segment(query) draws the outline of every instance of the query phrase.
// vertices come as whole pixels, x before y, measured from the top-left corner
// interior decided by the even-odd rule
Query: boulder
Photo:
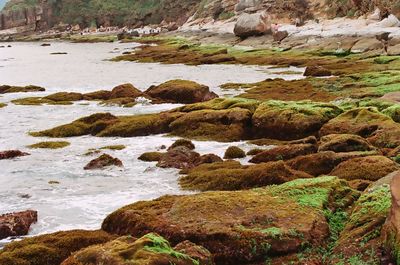
[[[208,191],[209,190],[240,190],[266,186],[269,185],[281,184],[295,179],[304,178],[311,178],[312,176],[306,173],[292,169],[282,161],[272,162],[253,165],[242,165],[238,162],[234,161],[227,161],[220,163],[204,164],[187,171],[187,175],[180,178],[179,183],[183,189],[192,190]]]
[[[173,135],[201,140],[213,140],[225,142],[240,140],[246,138],[248,132],[252,114],[249,110],[240,108],[231,108],[233,109],[213,110],[205,109],[203,110],[193,111],[186,113],[171,123],[170,128]]]
[[[209,91],[209,87],[202,85],[192,81],[182,80],[172,80],[156,86],[151,86],[145,93],[151,97],[158,99],[164,102],[178,103],[187,104],[206,101],[219,97],[214,93]]]
[[[131,84],[122,84],[113,88],[110,95],[110,99],[123,98],[136,98],[142,96],[143,94],[141,91],[136,88]]]
[[[244,158],[246,155],[246,153],[240,148],[236,146],[229,146],[225,152],[224,157],[225,159],[229,159]]]
[[[80,93],[70,92],[57,92],[59,93],[52,94],[45,97],[43,98],[45,99],[57,102],[74,101],[78,101],[83,100],[84,96]]]
[[[318,103],[307,101],[291,102],[287,102],[271,100],[263,103],[259,106],[252,117],[253,129],[254,137],[266,137],[274,139],[287,140],[293,140],[302,138],[316,134],[325,123],[342,113],[342,110],[333,104],[325,103]]]
[[[383,46],[381,41],[380,41],[375,38],[367,37],[368,38],[363,38],[356,42],[351,49],[351,52],[354,53],[360,53],[377,50],[383,50]]]
[[[205,155],[201,155],[195,162],[196,165],[207,164],[215,163],[219,162],[223,162],[223,159],[220,157],[214,154],[203,154]]]
[[[381,113],[376,108],[370,107],[368,108],[358,108],[350,110],[340,115],[323,125],[319,133],[322,136],[333,134],[355,134],[367,139],[369,143],[377,147],[395,147],[400,145],[400,124],[396,123],[389,117]]]
[[[176,147],[168,150],[168,152],[162,155],[159,160],[157,164],[158,167],[165,168],[175,168],[180,169],[191,168],[195,166],[197,160],[201,157],[198,153],[193,151],[185,146],[178,146]]]
[[[329,70],[321,66],[307,66],[305,72],[304,71],[304,76],[322,77],[327,76],[331,76],[332,74],[333,73]]]
[[[45,88],[37,86],[30,85],[25,87],[17,86],[1,85],[0,88],[0,94],[12,93],[25,92],[41,92],[45,91]]]
[[[179,139],[175,141],[168,149],[169,150],[176,148],[174,147],[182,146],[186,147],[191,150],[194,150],[195,149],[195,145],[189,140],[183,139]]]
[[[79,265],[94,264],[98,265],[103,264],[118,265],[147,264],[168,265],[172,264],[179,265],[213,265],[211,254],[204,248],[191,243],[181,243],[178,250],[172,248],[167,240],[160,236],[154,233],[149,233],[138,239],[128,236],[121,237],[113,241],[100,245],[91,246],[75,253],[60,265]]]
[[[386,176],[391,173],[400,169],[399,165],[390,159],[383,156],[368,156],[366,157],[362,157],[350,159],[341,163],[332,170],[328,175],[336,176],[348,180],[363,179],[365,180],[376,181]]]
[[[27,238],[20,241],[15,241],[6,245],[0,252],[0,264],[9,265],[57,265],[70,256],[74,252],[91,245],[102,244],[116,238],[103,231],[71,230],[73,231],[60,232]]]
[[[17,150],[8,150],[6,151],[1,151],[0,154],[0,160],[8,159],[12,159],[18,157],[30,155],[29,153],[24,152]]]
[[[317,151],[325,151],[342,152],[365,151],[371,151],[375,149],[368,141],[360,136],[351,134],[332,134],[321,137],[320,141],[320,145]]]
[[[86,170],[102,169],[106,167],[113,166],[119,167],[123,167],[123,165],[122,161],[107,154],[104,154],[99,157],[89,162],[84,168]]]
[[[139,160],[147,162],[158,162],[160,160],[164,153],[158,152],[148,152],[141,154],[138,158]]]
[[[255,155],[249,162],[258,164],[272,161],[285,160],[291,159],[300,156],[311,154],[317,152],[317,146],[312,144],[294,144],[290,145],[286,145],[280,146],[267,150],[261,152]]]
[[[259,6],[262,2],[261,0],[239,0],[235,7],[235,11],[238,12],[243,11],[250,8],[251,9],[253,9]]]
[[[234,30],[235,35],[242,38],[246,38],[252,36],[257,36],[266,34],[267,32],[271,30],[271,24],[268,17],[265,13],[256,13],[252,14],[243,13],[239,17],[235,25]]]
[[[142,201],[124,207],[109,215],[104,221],[102,225],[103,230],[121,235],[143,236],[151,231],[165,237],[172,245],[187,240],[204,247],[212,253],[216,264],[254,264],[281,256],[292,255],[302,251],[304,244],[313,246],[322,244],[329,235],[329,226],[323,213],[326,208],[335,211],[339,205],[348,205],[356,196],[346,183],[334,177],[317,178],[296,180],[283,185],[244,191],[226,192],[209,192],[192,195],[180,196],[165,196],[153,201]]]
[[[12,213],[0,215],[0,240],[8,237],[15,236],[22,236],[27,235],[31,225],[37,222],[37,211],[27,210],[27,211]]]
[[[290,35],[289,34],[287,31],[277,31],[272,34],[274,41],[279,43]]]

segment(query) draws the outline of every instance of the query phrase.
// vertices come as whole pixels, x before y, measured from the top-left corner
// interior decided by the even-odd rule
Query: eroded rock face
[[[7,151],[1,151],[0,154],[0,160],[8,159],[12,159],[17,157],[26,156],[30,154],[17,150],[9,150]]]
[[[271,30],[271,24],[266,13],[261,13],[249,14],[245,13],[241,15],[240,15],[235,25],[234,30],[235,35],[242,38],[246,38],[252,36],[264,35],[265,34],[269,31]]]
[[[195,82],[183,80],[172,80],[156,86],[151,86],[145,93],[153,98],[155,98],[165,102],[178,103],[187,104],[206,101],[219,97],[214,93],[209,91],[209,87],[199,84]]]
[[[167,240],[156,234],[150,233],[138,239],[128,236],[122,237],[102,245],[91,246],[75,253],[60,265],[110,264],[117,265],[142,264],[147,264],[168,265],[172,264],[181,265],[214,265],[210,252],[205,249],[190,242],[181,243],[177,248],[172,248]]]
[[[72,230],[72,231],[59,232],[50,234],[27,238],[20,241],[16,241],[6,245],[0,252],[0,264],[9,265],[57,265],[59,264],[74,252],[91,245],[100,244],[113,240],[115,237],[103,231]]]
[[[165,196],[153,201],[140,202],[124,207],[108,216],[104,221],[102,227],[106,231],[122,235],[129,234],[136,236],[142,236],[152,231],[166,237],[173,244],[187,240],[205,247],[213,254],[216,264],[242,264],[265,261],[266,257],[275,257],[293,254],[300,250],[302,245],[306,242],[311,245],[320,244],[329,236],[329,230],[327,222],[321,211],[327,203],[334,210],[336,206],[335,200],[340,200],[347,205],[342,199],[352,199],[352,191],[346,183],[334,177],[325,177],[303,180],[299,180],[278,186],[253,190],[234,192],[210,192],[187,196]]]
[[[22,236],[27,235],[31,225],[37,222],[38,214],[37,216],[37,211],[29,210],[26,211],[0,215],[0,240],[12,236]]]
[[[89,162],[84,168],[86,170],[104,169],[106,167],[114,166],[119,167],[123,167],[123,165],[122,161],[107,154],[104,154],[99,157]]]

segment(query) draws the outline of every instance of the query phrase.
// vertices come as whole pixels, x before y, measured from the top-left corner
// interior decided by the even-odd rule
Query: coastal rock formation
[[[246,153],[240,148],[236,146],[230,146],[225,152],[224,157],[225,159],[229,159],[244,158],[246,155]]]
[[[107,154],[104,154],[99,157],[89,162],[84,168],[86,170],[102,169],[106,167],[113,166],[119,167],[123,167],[123,165],[122,161]]]
[[[0,240],[12,236],[22,236],[27,235],[31,225],[37,222],[37,211],[29,210],[23,212],[19,212],[0,215]]]
[[[291,145],[284,145],[273,148],[272,149],[260,152],[253,157],[249,162],[254,163],[258,163],[256,164],[267,162],[281,160],[286,160],[294,158],[300,156],[311,154],[317,152],[317,146],[312,144],[293,144]]]
[[[370,151],[375,149],[368,141],[360,136],[352,134],[332,134],[321,137],[319,146],[318,151],[328,151],[341,152],[364,151]]]
[[[209,91],[209,87],[199,84],[195,82],[184,80],[172,80],[161,84],[157,86],[151,86],[145,93],[151,97],[167,102],[187,104],[206,101],[210,100],[214,98],[219,97],[214,93]]]
[[[213,265],[212,257],[209,251],[202,247],[189,242],[183,243],[174,248],[170,246],[169,242],[162,237],[153,233],[149,233],[138,239],[128,236],[122,237],[102,245],[91,246],[75,253],[60,265],[75,265],[98,264],[128,265],[131,264],[152,264],[167,265],[171,264],[182,265]]]
[[[45,88],[37,86],[30,85],[25,87],[17,86],[1,85],[0,88],[0,94],[12,93],[27,92],[40,92],[45,91]]]
[[[0,160],[8,159],[12,159],[17,157],[26,156],[30,154],[28,153],[17,150],[9,150],[7,151],[1,151],[0,154]]]
[[[200,154],[197,153],[184,146],[178,146],[168,150],[168,152],[162,155],[159,160],[157,166],[163,168],[174,168],[181,169],[190,168],[195,166],[196,162],[200,157]]]
[[[190,239],[193,243],[203,246],[211,252],[216,264],[245,264],[263,262],[268,258],[272,259],[300,252],[305,243],[311,246],[323,243],[329,237],[329,228],[327,220],[323,214],[323,210],[328,208],[334,211],[341,205],[347,205],[356,197],[356,193],[348,187],[346,183],[334,177],[296,180],[282,185],[252,190],[231,192],[210,192],[184,196],[165,196],[153,201],[145,201],[126,206],[109,215],[104,221],[102,227],[106,231],[122,235],[129,234],[136,236],[143,236],[151,231],[160,234],[174,244]]]
[[[92,245],[101,244],[113,240],[115,236],[110,235],[103,231],[72,230],[70,231],[60,232],[27,238],[7,244],[0,252],[0,264],[15,265],[54,265],[59,264],[74,252]]]

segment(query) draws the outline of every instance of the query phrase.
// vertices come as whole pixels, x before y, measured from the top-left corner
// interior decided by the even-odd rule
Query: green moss
[[[396,105],[391,106],[383,110],[382,113],[390,117],[396,122],[400,123],[400,104],[396,104]]]
[[[46,90],[42,87],[30,85],[25,87],[15,86],[1,85],[0,88],[0,94],[10,93],[29,92],[42,92]]]
[[[4,103],[0,103],[0,108],[3,108],[7,106],[8,105]]]
[[[124,145],[109,145],[111,146],[106,146],[99,148],[103,150],[105,149],[110,150],[122,150],[126,148],[126,146]]]
[[[177,111],[184,112],[190,112],[198,110],[223,110],[237,108],[241,108],[249,110],[253,113],[261,103],[260,101],[250,99],[238,98],[218,98],[205,102],[198,103],[186,105],[177,109]]]
[[[59,149],[64,148],[70,145],[70,143],[68,142],[62,141],[54,142],[50,141],[48,142],[42,142],[38,143],[28,146],[29,148],[38,149]]]
[[[12,100],[11,102],[16,105],[23,105],[38,106],[46,104],[51,105],[69,105],[74,104],[70,101],[53,101],[45,98],[37,97],[27,97],[29,98],[24,98]]]

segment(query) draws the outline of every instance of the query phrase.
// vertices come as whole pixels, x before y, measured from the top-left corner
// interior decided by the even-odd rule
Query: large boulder
[[[108,265],[154,264],[161,265],[214,265],[210,252],[202,247],[186,242],[178,246],[179,251],[171,247],[168,241],[158,235],[153,233],[149,233],[138,239],[128,236],[121,237],[113,241],[100,245],[91,246],[75,253],[60,265],[85,265],[89,264],[98,265],[104,264]],[[195,253],[190,249],[197,249]]]
[[[182,80],[172,80],[156,86],[151,86],[145,93],[151,97],[158,99],[165,102],[178,103],[186,104],[207,101],[215,98],[219,96],[212,92],[210,92],[209,87],[202,85],[192,81]]]
[[[22,241],[16,241],[6,245],[0,252],[0,264],[9,265],[58,265],[74,252],[81,249],[92,245],[104,243],[116,238],[103,231],[94,231],[74,230],[72,231],[60,232],[23,239]]]
[[[293,144],[287,145],[278,146],[274,148],[267,150],[261,152],[255,155],[250,161],[252,163],[263,163],[273,161],[282,160],[286,160],[294,158],[298,156],[306,155],[311,154],[317,152],[317,146],[312,144]]]
[[[307,101],[295,102],[287,102],[271,100],[263,103],[259,106],[252,117],[252,121],[254,130],[253,132],[256,137],[265,137],[284,140],[291,140],[303,138],[317,133],[325,123],[342,113],[342,110],[334,105],[327,103],[316,103]]]
[[[110,99],[123,98],[136,98],[142,96],[143,94],[141,91],[136,88],[131,84],[123,84],[113,88],[110,95]]]
[[[178,118],[169,125],[173,135],[202,140],[213,140],[226,142],[244,139],[247,136],[252,113],[249,110],[240,108],[231,108],[233,109],[219,110],[211,110],[207,109],[189,112]]]
[[[329,235],[329,229],[327,220],[323,214],[324,210],[328,208],[334,212],[339,205],[346,205],[354,199],[354,191],[347,186],[346,182],[334,177],[318,178],[297,180],[283,185],[244,191],[226,192],[209,192],[184,196],[165,196],[153,201],[144,201],[123,207],[110,215],[105,219],[102,226],[103,230],[121,235],[143,236],[150,232],[158,233],[174,244],[187,240],[204,247],[212,253],[216,264],[264,264],[266,259],[295,254],[302,251],[304,245],[321,245]]]
[[[271,23],[267,15],[263,12],[264,13],[258,13],[250,14],[244,13],[240,15],[235,25],[234,30],[235,35],[242,38],[246,38],[252,36],[264,35],[271,30]]]
[[[332,119],[323,126],[320,131],[320,135],[323,136],[331,134],[355,134],[365,138],[373,145],[379,147],[395,147],[400,145],[400,124],[396,123],[389,117],[381,113],[376,108],[371,107],[367,108],[358,108],[350,110]]]
[[[22,236],[27,235],[32,224],[37,222],[37,211],[27,210],[27,211],[12,213],[0,215],[0,240],[12,236]]]
[[[17,157],[26,156],[30,154],[28,153],[17,150],[8,150],[6,151],[1,151],[0,154],[0,160],[8,159],[12,159]]]
[[[399,165],[390,159],[383,156],[368,156],[366,157],[361,157],[350,159],[341,163],[332,170],[329,175],[336,176],[348,180],[363,179],[365,180],[376,181],[382,178],[395,171],[400,169]]]
[[[294,170],[288,166],[282,161],[265,163],[254,165],[250,165],[244,166],[237,162],[233,161],[227,161],[222,163],[204,164],[192,169],[187,172],[187,176],[181,177],[179,181],[182,188],[192,190],[199,190],[203,191],[212,190],[237,190],[246,189],[284,183],[299,178],[312,178],[309,174],[299,171]]]
[[[360,136],[352,134],[332,134],[321,137],[319,146],[318,151],[325,151],[342,152],[365,151],[370,151],[375,149],[368,141]]]

